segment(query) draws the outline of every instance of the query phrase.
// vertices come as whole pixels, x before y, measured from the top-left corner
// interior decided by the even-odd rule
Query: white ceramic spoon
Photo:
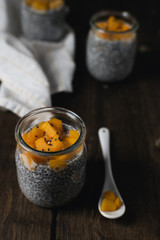
[[[107,218],[114,219],[119,217],[123,215],[126,209],[124,202],[118,190],[113,177],[111,165],[110,152],[110,134],[108,129],[104,127],[103,127],[98,130],[98,134],[102,150],[103,158],[104,158],[105,170],[105,177],[104,184],[100,198],[98,203],[98,207],[99,211],[103,216]],[[122,203],[122,205],[118,210],[112,211],[101,211],[100,207],[102,202],[102,198],[105,191],[109,191],[110,190],[114,192],[116,196],[119,196]]]

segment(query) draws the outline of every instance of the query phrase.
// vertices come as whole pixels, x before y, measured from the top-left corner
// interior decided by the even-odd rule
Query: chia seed
[[[91,29],[87,40],[87,46],[86,61],[88,69],[91,75],[92,75],[97,79],[103,81],[108,81],[108,82],[120,80],[126,78],[131,71],[133,67],[134,60],[136,47],[136,38],[134,34],[131,38],[132,39],[126,40],[118,40],[102,39],[95,34]]]
[[[22,31],[25,37],[30,40],[36,40],[57,41],[61,40],[64,36],[66,32],[66,26],[65,22],[66,12],[66,7],[64,6],[60,7],[56,9],[45,11],[41,11],[35,10],[30,7],[27,6],[23,0],[22,2],[21,9],[21,13]]]
[[[83,186],[85,181],[86,165],[86,146],[83,151],[80,155],[75,155],[73,159],[68,161],[66,167],[60,171],[56,171],[50,168],[48,164],[38,164],[33,171],[28,170],[22,162],[20,158],[21,153],[17,147],[15,158],[17,169],[17,175],[19,186],[24,195],[32,202],[39,206],[46,207],[55,207],[66,203],[72,200],[78,195],[81,190]]]
[[[37,205],[44,207],[55,207],[60,205],[65,204],[75,198],[79,193],[84,185],[86,172],[86,166],[87,152],[85,142],[86,129],[83,120],[77,115],[69,110],[62,108],[54,107],[56,108],[51,107],[47,108],[36,109],[29,113],[19,120],[16,126],[15,131],[15,135],[17,143],[17,146],[15,154],[15,158],[17,174],[18,183],[21,190],[26,197],[29,200]],[[51,117],[49,116],[59,116],[59,114],[62,114],[61,119],[63,119],[63,127],[68,130],[75,129],[80,132],[80,137],[76,143],[71,147],[66,150],[62,150],[60,155],[53,153],[49,152],[50,147],[46,148],[47,151],[42,152],[36,151],[29,147],[30,146],[26,147],[21,140],[20,136],[27,132],[26,124],[30,128],[31,121],[34,126],[34,120],[42,120],[41,122],[45,121]],[[65,163],[61,162],[59,166],[55,164],[54,160],[66,161]],[[33,121],[32,116],[34,115],[34,119]],[[53,160],[50,162],[48,161]]]

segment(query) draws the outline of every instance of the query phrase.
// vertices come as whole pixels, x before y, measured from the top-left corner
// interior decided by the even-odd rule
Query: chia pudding
[[[16,134],[17,146],[15,156],[18,183],[21,190],[26,197],[32,202],[39,206],[46,207],[56,207],[67,203],[75,198],[81,190],[85,182],[86,166],[87,152],[85,142],[85,125],[79,116],[68,110],[61,108],[44,108],[35,110],[25,116],[18,123],[16,129]],[[29,142],[24,142],[23,135],[28,128],[28,133],[32,132],[33,127],[39,118],[40,117],[42,121],[46,120],[50,114],[55,117],[62,118],[64,123],[63,122],[63,127],[65,130],[65,137],[68,136],[69,132],[79,131],[80,133],[78,139],[70,146],[58,151],[53,152],[47,151],[49,150],[41,151],[28,146]],[[32,121],[34,122],[33,126],[30,125]],[[62,139],[62,143],[66,141]],[[72,137],[68,140],[71,141]],[[37,122],[35,126],[38,126]]]
[[[137,27],[137,22],[134,17],[132,17],[129,13],[125,12],[120,13],[118,12],[101,12],[93,16],[91,20],[91,28],[88,35],[86,49],[86,61],[87,67],[91,75],[97,79],[101,81],[107,81],[109,82],[121,80],[127,77],[131,71],[133,67],[135,56],[137,41],[137,37],[136,33]],[[115,27],[115,31],[107,30],[108,25],[107,21],[109,21],[109,17],[113,19],[111,24],[112,28]],[[118,19],[123,19],[124,29],[119,27],[120,24],[115,21],[122,21]],[[106,24],[107,28],[104,28],[104,24]],[[115,19],[115,15],[116,17],[118,20]],[[99,21],[101,24],[98,25]]]
[[[61,40],[64,36],[67,30],[66,24],[65,22],[67,10],[67,8],[64,3],[63,0],[59,1],[54,1],[52,0],[54,4],[54,2],[58,2],[59,4],[60,5],[56,4],[53,9],[53,6],[51,9],[45,5],[48,1],[42,1],[38,3],[37,1],[33,0],[23,0],[21,6],[21,22],[23,35],[28,39],[31,40],[38,40],[53,41],[57,41]]]

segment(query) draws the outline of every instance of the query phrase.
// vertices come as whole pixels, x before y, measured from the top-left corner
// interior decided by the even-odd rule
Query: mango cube
[[[101,211],[115,211],[117,206],[116,205],[114,202],[114,201],[109,200],[105,198],[102,200],[101,209]]]
[[[107,198],[108,200],[115,201],[116,198],[114,193],[112,191],[108,191],[104,193],[104,198]]]
[[[122,203],[119,196],[116,197],[114,193],[111,191],[106,191],[103,196],[102,202],[101,205],[101,210],[104,211],[114,211],[120,208],[122,204]]]
[[[79,132],[76,130],[70,130],[69,133],[69,135],[66,135],[63,139],[64,144],[66,147],[70,147],[72,145],[78,140],[79,136]]]
[[[122,204],[122,203],[119,196],[118,196],[115,201],[115,203],[117,207],[118,210],[121,206]]]
[[[42,124],[39,128],[43,130],[44,136],[49,137],[47,138],[52,138],[50,137],[54,138],[58,138],[59,136],[57,131],[52,125],[50,122],[46,122]]]
[[[39,138],[43,136],[43,131],[40,129],[36,127],[34,127],[34,128],[30,130],[27,134],[25,132],[23,135],[23,139],[30,147],[35,148],[35,141]]]
[[[51,118],[49,121],[53,127],[57,130],[59,135],[61,135],[63,132],[62,120],[55,118]]]
[[[50,168],[55,169],[56,167],[59,171],[59,167],[61,169],[66,167],[67,164],[66,163],[64,160],[59,160],[61,159],[57,160],[50,160],[49,163]]]
[[[76,141],[79,137],[79,132],[76,130],[69,130],[69,136],[76,139]]]
[[[34,0],[31,5],[32,8],[37,10],[44,11],[48,10],[49,9],[49,5],[47,1]]]
[[[28,170],[33,171],[35,169],[36,165],[36,164],[33,160],[31,156],[26,153],[22,153],[24,154],[21,154],[21,160],[25,166]]]
[[[54,151],[52,152],[63,150],[65,147],[60,137],[56,138],[51,139],[50,143],[49,141],[49,145],[50,151]]]
[[[43,139],[45,138],[39,138],[35,143],[36,149],[40,151],[48,151],[49,147],[49,146],[45,140]]]
[[[54,9],[63,5],[64,3],[64,1],[62,0],[50,0],[50,4],[49,5],[50,9]]]

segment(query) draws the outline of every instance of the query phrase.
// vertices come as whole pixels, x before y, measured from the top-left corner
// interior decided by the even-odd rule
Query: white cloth
[[[51,106],[51,94],[61,91],[72,91],[72,80],[75,68],[74,56],[75,46],[75,36],[73,30],[68,26],[68,33],[62,41],[58,42],[30,41],[21,36],[19,23],[20,19],[18,16],[19,12],[18,7],[20,4],[20,0],[0,0],[0,79],[1,83],[0,88],[0,107],[10,110],[21,117],[27,112],[40,107]]]

